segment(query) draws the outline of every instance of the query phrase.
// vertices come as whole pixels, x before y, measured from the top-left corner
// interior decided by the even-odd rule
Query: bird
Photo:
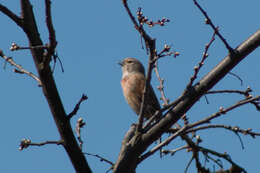
[[[130,57],[128,57],[119,62],[119,66],[120,64],[122,69],[122,74],[121,85],[124,97],[128,104],[137,115],[139,115],[142,101],[142,98],[144,90],[146,80],[144,67],[140,61],[138,59]],[[146,120],[150,118],[154,115],[156,111],[160,110],[160,106],[159,102],[151,85],[152,84],[148,84],[147,92],[147,99],[143,109],[144,109],[144,119]]]

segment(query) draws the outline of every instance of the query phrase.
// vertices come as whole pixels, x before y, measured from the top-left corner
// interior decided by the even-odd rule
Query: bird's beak
[[[121,66],[123,66],[123,63],[124,62],[120,61],[117,63]]]

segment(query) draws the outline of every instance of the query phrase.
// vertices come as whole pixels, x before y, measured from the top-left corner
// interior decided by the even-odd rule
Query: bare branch
[[[168,150],[162,149],[162,153],[166,155],[168,154],[172,154],[170,155],[172,156],[177,152],[188,148],[189,146],[188,145],[184,145],[184,146],[179,147],[172,150]]]
[[[223,153],[223,154],[209,149],[199,146],[197,146],[197,149],[202,152],[202,153],[208,155],[206,154],[211,154],[224,159],[230,163],[231,164],[235,166],[241,170],[245,173],[247,172],[243,169],[243,168],[239,166],[234,162],[233,162],[231,158],[227,153]]]
[[[57,46],[56,36],[55,31],[52,20],[51,9],[51,1],[49,0],[45,0],[45,8],[46,18],[46,22],[49,33],[49,39],[48,54],[46,56],[48,60],[53,54],[54,54],[56,46]]]
[[[103,161],[111,165],[112,167],[114,164],[114,163],[103,157],[98,155],[99,154],[93,154],[85,152],[84,153],[84,154],[88,155],[99,158],[101,162]]]
[[[23,27],[23,23],[22,19],[6,7],[4,5],[0,4],[0,11],[10,18],[12,20],[18,25],[22,27]]]
[[[161,78],[159,73],[158,64],[158,60],[155,64],[155,68],[154,69],[157,77],[159,81],[160,85],[157,87],[161,94],[161,101],[162,99],[164,103],[162,104],[164,105],[168,105],[169,99],[166,98],[164,90],[164,84],[163,86],[164,82],[164,79]]]
[[[134,171],[138,163],[140,163],[140,155],[147,150],[148,147],[155,141],[160,138],[162,134],[179,120],[199,99],[217,83],[231,70],[241,61],[253,51],[260,45],[260,30],[252,35],[245,41],[236,48],[236,52],[235,56],[230,54],[225,57],[221,62],[188,91],[185,90],[182,95],[178,97],[178,101],[174,101],[173,104],[177,104],[173,107],[170,107],[170,111],[166,115],[162,117],[158,123],[157,123],[145,133],[142,135],[140,140],[136,144],[136,140],[132,139],[129,141],[130,145],[125,149],[127,150],[120,151],[120,160],[117,161],[113,170],[116,173],[122,172],[129,173]]]
[[[231,106],[225,109],[222,106],[219,110],[219,111],[211,115],[206,118],[196,122],[192,124],[189,124],[187,129],[190,129],[197,126],[205,123],[209,123],[211,120],[216,118],[240,106],[256,101],[260,99],[260,95],[258,96],[249,98],[242,100]]]
[[[83,128],[84,127],[86,123],[84,122],[82,117],[80,117],[77,121],[76,126],[76,130],[77,138],[79,142],[80,149],[82,150],[83,142],[83,140],[81,138],[81,128]]]
[[[218,124],[209,124],[211,125],[207,125],[194,128],[189,129],[184,132],[187,134],[193,132],[198,132],[196,131],[204,130],[212,128],[220,128],[232,131],[235,133],[240,133],[244,135],[249,135],[254,138],[256,137],[254,136],[260,136],[260,133],[258,132],[253,132],[251,128],[246,129],[242,129],[237,126],[233,126]]]
[[[210,25],[214,31],[214,33],[215,31],[217,35],[222,41],[230,53],[233,54],[234,52],[233,48],[231,48],[231,47],[220,33],[219,34],[218,27],[215,26],[210,18],[207,14],[205,10],[203,10],[203,8],[198,4],[197,0],[193,0],[195,5],[196,5],[205,17],[206,19],[205,23]]]
[[[71,125],[64,108],[63,104],[56,86],[54,78],[53,78],[51,69],[49,65],[49,61],[46,61],[46,51],[42,49],[31,49],[31,53],[41,81],[42,85],[43,93],[47,101],[62,140],[64,141],[64,148],[69,157],[76,172],[85,172],[90,173],[92,172],[87,162],[85,157],[82,152],[74,135]],[[40,37],[40,33],[39,33],[32,6],[29,0],[20,0],[21,4],[21,17],[23,20],[23,24],[22,28],[26,34],[29,41],[29,46],[37,46],[44,45]]]
[[[243,85],[243,80],[237,75],[234,73],[230,72],[227,74],[229,74],[237,78],[240,82],[241,86]]]
[[[157,58],[155,59],[156,61],[160,58],[167,56],[169,56],[174,55],[174,59],[175,58],[181,54],[179,53],[180,52],[170,51],[171,47],[172,46],[170,46],[166,44],[165,43],[163,50],[161,50],[161,52],[157,54]]]
[[[26,70],[20,65],[15,63],[15,62],[11,57],[7,57],[6,54],[5,56],[3,52],[0,48],[0,56],[7,62],[11,65],[15,67],[17,69],[14,69],[14,72],[22,74],[25,74],[29,76],[38,82],[38,86],[41,86],[42,84],[39,78],[31,72],[30,72]]]
[[[214,94],[229,93],[234,93],[244,95],[247,99],[250,95],[250,92],[252,92],[252,90],[249,86],[245,91],[237,90],[221,90],[209,91],[205,94]]]
[[[165,140],[156,146],[146,153],[141,156],[139,162],[140,160],[140,162],[144,160],[153,154],[157,151],[161,149],[162,147],[167,145],[174,139],[182,134],[187,128],[187,126],[184,126],[176,132]]]
[[[188,89],[192,86],[194,81],[197,77],[198,74],[200,70],[204,64],[205,61],[208,56],[208,51],[210,47],[214,41],[215,39],[216,31],[214,31],[214,32],[209,43],[205,45],[205,47],[202,58],[197,67],[196,65],[194,68],[194,73],[192,77],[191,76],[190,81],[187,85],[186,88]],[[217,28],[216,28],[217,30],[219,29]]]
[[[30,49],[28,50],[35,49],[47,49],[47,46],[40,45],[38,46],[34,46],[24,47],[20,46],[15,43],[12,43],[10,49],[12,51],[23,50]]]
[[[39,143],[32,143],[30,139],[23,139],[22,141],[21,139],[19,150],[22,151],[24,149],[29,147],[30,146],[41,146],[49,144],[54,144],[59,145],[63,144],[63,141],[62,140],[56,141],[47,141]]]
[[[82,94],[82,96],[78,102],[75,106],[72,112],[68,114],[67,118],[70,119],[75,115],[76,115],[80,107],[80,104],[84,101],[88,99],[88,97],[86,95]]]
[[[191,157],[191,158],[188,163],[186,167],[185,168],[184,173],[187,173],[188,169],[189,168],[191,164],[194,159],[194,157]]]
[[[155,22],[151,20],[149,20],[145,15],[144,17],[140,7],[138,9],[137,15],[138,13],[138,20],[140,25],[146,24],[150,27],[154,27],[156,25],[164,26],[166,23],[170,22],[170,20],[166,18],[162,18],[160,21],[160,19]]]
[[[256,100],[259,100],[260,98],[260,96],[259,96],[252,98],[243,100],[231,106],[226,109],[222,108],[216,113],[204,119],[199,121],[192,124],[186,125],[179,129],[164,141],[159,144],[146,153],[141,156],[140,158],[140,162],[147,158],[154,153],[159,150],[164,146],[169,144],[172,140],[181,135],[185,133],[186,131],[187,130],[197,126],[204,123],[209,123],[210,121],[211,120],[220,116],[220,115],[225,114],[230,111],[238,107]]]

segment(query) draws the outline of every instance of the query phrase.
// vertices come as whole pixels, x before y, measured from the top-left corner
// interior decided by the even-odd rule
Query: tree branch
[[[188,90],[191,87],[195,79],[196,79],[199,72],[202,67],[203,66],[205,61],[208,56],[208,51],[213,42],[214,42],[216,33],[218,30],[217,28],[216,32],[215,30],[211,38],[211,39],[208,44],[206,44],[203,54],[202,58],[197,67],[196,65],[194,68],[194,73],[192,77],[191,76],[190,81],[186,87]]]
[[[38,49],[30,49],[33,59],[39,75],[39,77],[42,83],[42,89],[45,97],[48,103],[60,135],[63,142],[63,145],[73,165],[76,172],[82,172],[91,173],[91,170],[87,162],[85,157],[82,152],[73,133],[70,123],[69,119],[67,117],[60,97],[53,77],[51,69],[48,62],[44,61],[46,57],[44,49],[40,48]],[[38,30],[37,25],[32,7],[32,6],[29,0],[20,0],[21,6],[21,18],[24,24],[20,25],[18,24],[25,32],[29,41],[29,47],[39,46],[43,46],[43,43],[40,37]]]
[[[181,98],[177,105],[165,116],[146,133],[142,135],[142,137],[138,143],[134,143],[134,140],[130,140],[131,145],[123,151],[120,151],[120,161],[117,162],[113,172],[117,173],[122,172],[129,173],[134,172],[136,167],[139,162],[139,158],[142,153],[155,141],[174,124],[208,91],[217,83],[231,70],[241,61],[248,55],[257,48],[260,44],[260,30],[259,30],[251,36],[249,38],[236,48],[236,54],[230,54],[223,59],[217,66],[189,90],[185,91],[183,95],[178,98]]]
[[[216,34],[222,41],[226,47],[228,49],[230,53],[234,53],[234,52],[233,48],[229,45],[222,35],[219,33],[218,29],[219,28],[215,26],[210,18],[207,14],[205,10],[203,10],[203,8],[198,4],[197,0],[193,0],[195,5],[196,5],[205,17],[206,19],[206,24],[209,24],[212,28]]]
[[[0,11],[6,15],[7,16],[18,25],[21,27],[23,27],[23,23],[22,19],[6,7],[4,5],[0,4]]]
[[[20,65],[16,63],[15,62],[11,57],[7,57],[6,54],[5,56],[3,52],[0,48],[0,56],[7,62],[11,65],[17,68],[14,69],[14,72],[22,74],[25,74],[29,76],[38,82],[39,87],[40,86],[42,85],[40,79],[35,75],[33,73],[26,70]]]
[[[51,1],[49,0],[45,0],[45,8],[46,18],[46,22],[49,33],[49,40],[48,51],[48,55],[46,55],[47,59],[49,59],[50,62],[50,58],[54,53],[55,49],[57,45],[55,30],[53,25],[51,11]]]
[[[82,96],[78,102],[75,106],[72,112],[68,114],[67,118],[70,119],[75,115],[76,115],[80,107],[80,104],[84,101],[88,99],[88,97],[84,94],[82,94]]]
[[[32,141],[29,139],[23,139],[22,141],[21,139],[19,150],[22,151],[24,149],[29,147],[30,146],[41,146],[49,144],[54,144],[59,145],[63,144],[63,141],[62,140],[56,141],[48,141],[37,143],[30,142]]]
[[[200,130],[204,130],[212,128],[220,128],[232,131],[235,133],[240,133],[244,135],[249,135],[253,138],[255,138],[255,136],[260,136],[260,133],[258,132],[253,132],[251,128],[246,129],[242,129],[237,126],[231,127],[233,126],[228,125],[227,127],[227,125],[217,124],[209,124],[211,125],[207,125],[194,128],[189,129],[184,132],[187,134],[192,132],[196,132]]]

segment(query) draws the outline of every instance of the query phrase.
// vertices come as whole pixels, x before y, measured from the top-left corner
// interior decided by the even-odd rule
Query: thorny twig
[[[25,74],[31,77],[38,82],[38,85],[41,86],[42,84],[39,78],[31,72],[30,72],[26,70],[20,65],[16,63],[15,62],[11,57],[7,57],[0,48],[0,56],[7,62],[11,65],[15,67],[14,72],[22,74]]]
[[[29,147],[30,146],[41,146],[49,144],[54,144],[59,145],[63,144],[63,141],[62,140],[56,141],[47,141],[39,143],[32,143],[30,139],[22,139],[19,146],[20,146],[19,149],[21,151],[24,149]]]

